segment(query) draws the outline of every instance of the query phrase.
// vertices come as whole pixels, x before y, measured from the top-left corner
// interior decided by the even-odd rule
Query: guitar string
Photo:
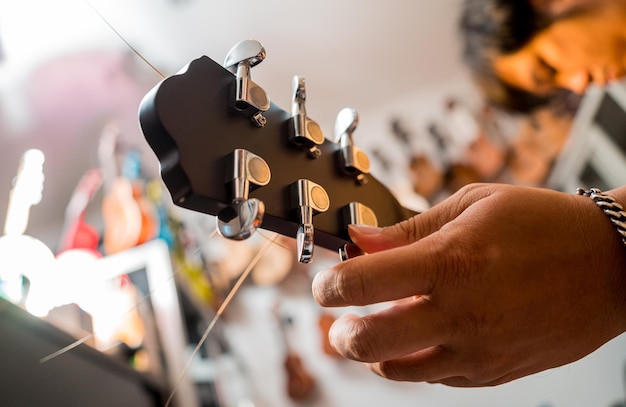
[[[164,79],[165,75],[151,63],[128,41],[124,37],[107,19],[90,0],[84,0],[85,2],[99,18],[125,45],[160,77]],[[45,363],[74,349],[95,336],[95,334],[91,333],[62,348],[55,352],[40,359],[39,362],[41,364]],[[155,286],[143,297],[138,300],[136,304],[125,312],[123,316],[126,316],[135,311],[140,306],[148,301],[157,289]],[[181,267],[173,271],[173,272],[163,284],[167,283],[173,279],[177,274],[181,272],[183,268]],[[207,241],[213,238],[217,232],[215,229],[207,239]],[[108,347],[107,350],[121,344],[121,341]],[[194,256],[200,252],[200,247],[191,254]]]
[[[118,38],[122,40],[126,46],[148,66],[158,75],[163,79],[167,78],[158,68],[151,63],[127,40],[124,37],[89,0],[84,0],[106,25],[110,28],[112,32],[116,34]]]
[[[92,9],[98,16],[115,34],[122,42],[148,66],[163,79],[165,79],[165,75],[135,48],[108,20],[93,4],[90,0],[84,0]],[[277,242],[276,244],[289,251],[292,250],[288,247]],[[269,238],[260,233],[261,236],[266,239],[270,239]],[[330,267],[331,265],[327,266]]]
[[[171,393],[163,407],[168,407],[172,401],[177,390],[181,382],[188,371],[194,359],[206,341],[209,335],[241,286],[254,267],[261,259],[268,249],[275,244],[282,248],[291,252],[291,249],[284,245],[277,242],[278,234],[271,238],[259,233],[267,242],[248,265],[224,300],[189,357],[183,370],[174,384]],[[165,75],[151,63],[134,47],[130,43],[89,0],[84,0],[97,15],[126,46],[161,78],[165,80]],[[79,346],[93,336],[93,334],[84,337],[49,356],[41,359],[41,364],[49,361]],[[142,303],[148,300],[156,290],[156,288],[150,291],[137,305],[127,312],[130,313]],[[168,281],[175,277],[183,268],[179,268],[173,272]],[[206,240],[210,240],[215,235],[216,231]],[[196,249],[195,253],[199,252],[200,249]]]
[[[174,384],[173,388],[164,406],[165,407],[169,406],[181,382],[188,371],[195,358],[219,319],[222,315],[239,289],[254,267],[261,259],[267,251],[275,242],[279,235],[277,234],[263,246],[251,261],[240,276],[231,290],[222,303],[189,357],[185,366]]]
[[[81,338],[66,346],[51,354],[40,359],[39,362],[41,364],[47,363],[49,361],[76,348],[88,340],[94,337],[93,332]]]
[[[85,0],[88,4],[99,17],[115,34],[134,53],[146,64],[156,72],[161,78],[165,78],[165,75],[157,68],[132,45],[108,20],[91,2],[90,0]],[[276,242],[277,245],[290,252],[292,251],[292,249],[280,243]],[[324,268],[329,268],[333,266],[331,264],[321,266]],[[270,238],[261,233],[259,233],[265,240]]]

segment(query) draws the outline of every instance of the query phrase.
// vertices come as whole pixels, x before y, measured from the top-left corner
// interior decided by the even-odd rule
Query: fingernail
[[[375,226],[367,225],[354,224],[350,224],[349,226],[348,224],[348,229],[349,233],[351,232],[355,232],[360,234],[369,235],[376,235],[381,233],[383,229],[379,227]]]
[[[354,224],[350,224],[348,227],[348,233],[353,243],[358,244],[358,235],[364,235],[373,236],[377,235],[381,233],[383,229],[375,226]]]

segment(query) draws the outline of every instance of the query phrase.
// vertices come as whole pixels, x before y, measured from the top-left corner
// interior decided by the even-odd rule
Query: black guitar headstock
[[[265,59],[265,51],[257,41],[242,41],[229,53],[223,66],[204,56],[189,63],[181,72],[162,81],[145,96],[140,107],[140,123],[146,139],[160,161],[162,177],[176,205],[217,216],[218,228],[224,236],[234,239],[246,239],[258,226],[299,240],[298,258],[302,263],[311,261],[313,244],[336,251],[348,243],[347,226],[350,222],[383,226],[393,224],[412,216],[413,212],[402,207],[389,190],[369,174],[369,162],[366,154],[352,144],[352,134],[359,118],[352,109],[344,109],[338,116],[336,126],[336,142],[326,139],[318,125],[305,114],[306,91],[304,79],[295,76],[292,112],[288,113],[269,101],[266,92],[250,79],[250,68]]]

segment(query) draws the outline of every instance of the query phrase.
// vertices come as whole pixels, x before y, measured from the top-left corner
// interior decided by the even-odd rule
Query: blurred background
[[[573,100],[567,111],[541,110],[530,116],[496,110],[485,102],[462,62],[458,23],[461,0],[417,1],[347,1],[285,2],[276,0],[228,2],[192,0],[0,0],[0,195],[0,214],[7,214],[5,224],[18,223],[17,230],[5,227],[4,235],[25,235],[38,243],[0,244],[0,271],[3,275],[3,297],[79,339],[89,336],[88,345],[147,376],[161,398],[154,405],[162,405],[172,387],[180,387],[173,400],[178,406],[352,406],[356,405],[431,406],[616,406],[624,400],[624,339],[617,340],[580,362],[494,389],[464,390],[419,384],[390,383],[373,376],[363,366],[340,360],[322,345],[328,322],[345,310],[322,311],[310,297],[310,280],[316,271],[336,263],[338,255],[320,249],[313,266],[295,264],[291,240],[285,239],[270,247],[196,355],[192,351],[238,277],[274,236],[265,230],[246,242],[232,242],[215,235],[215,218],[175,207],[159,178],[159,163],[144,139],[138,120],[138,107],[147,91],[203,54],[221,64],[232,46],[245,38],[261,41],[268,57],[252,70],[252,79],[263,87],[275,104],[290,112],[293,75],[307,78],[307,112],[331,140],[337,114],[345,106],[357,109],[360,121],[354,135],[355,144],[369,155],[374,176],[386,185],[406,208],[424,211],[470,182],[503,182],[568,190],[583,185],[607,188],[623,184],[626,165],[614,135],[624,131],[624,87],[591,88],[582,100]],[[122,180],[133,194],[140,236],[126,243],[124,234],[107,238],[105,231],[116,227],[126,208],[107,204],[120,186]],[[3,378],[18,388],[39,386],[31,373],[42,366],[25,363]],[[39,291],[56,293],[43,304],[30,304],[20,290],[12,288],[8,276],[32,283],[31,297]],[[298,395],[288,391],[294,359],[297,373],[304,375],[312,390]],[[20,176],[31,170],[44,178],[29,185],[30,198],[20,204]],[[49,277],[38,276],[42,268],[53,269]],[[180,376],[188,360],[193,360],[186,375]],[[94,293],[107,294],[98,305]],[[102,274],[87,283],[83,276]],[[91,364],[103,363],[89,353]]]

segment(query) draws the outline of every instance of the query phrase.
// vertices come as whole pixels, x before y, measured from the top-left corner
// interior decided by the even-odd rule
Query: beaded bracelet
[[[589,197],[596,203],[609,218],[610,220],[616,228],[621,237],[622,243],[626,246],[626,213],[621,205],[615,201],[615,199],[609,195],[601,192],[601,190],[597,188],[591,188],[587,191],[581,188],[577,188],[577,194]]]

